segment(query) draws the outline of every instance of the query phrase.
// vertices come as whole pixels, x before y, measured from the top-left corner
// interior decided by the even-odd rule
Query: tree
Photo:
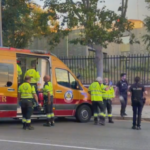
[[[47,11],[42,9],[41,7],[34,3],[29,3],[29,0],[3,0],[2,3],[2,18],[3,36],[4,46],[14,47],[19,48],[23,48],[27,47],[27,46],[33,37],[48,36],[56,32],[58,27],[58,23],[55,18],[56,14],[52,11]]]
[[[146,47],[149,52],[150,52],[150,16],[147,16],[144,21],[145,26],[146,28],[147,34],[144,35],[143,38],[144,43],[148,46]],[[148,5],[148,9],[150,9],[150,0],[146,0],[146,2]]]
[[[133,28],[133,24],[126,19],[125,16],[127,8],[127,0],[126,1],[125,5],[121,5],[124,7],[120,9],[122,13],[121,15],[117,15],[114,11],[109,10],[104,7],[100,9],[98,7],[99,0],[75,0],[67,0],[64,2],[62,2],[58,0],[45,0],[45,7],[46,7],[52,10],[61,14],[63,20],[62,25],[66,25],[71,31],[74,27],[78,27],[83,26],[83,28],[81,31],[82,34],[80,34],[79,38],[75,39],[71,42],[75,44],[79,43],[83,45],[91,45],[95,48],[96,52],[96,58],[97,76],[99,76],[103,77],[103,55],[102,48],[106,48],[107,47],[109,43],[113,42],[120,43],[122,42],[121,37],[122,37],[124,32],[126,31],[130,32]],[[126,7],[125,9],[123,8]]]

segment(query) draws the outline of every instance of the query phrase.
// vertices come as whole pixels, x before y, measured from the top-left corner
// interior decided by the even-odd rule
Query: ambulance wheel
[[[76,118],[79,122],[83,123],[91,121],[90,120],[92,115],[92,111],[90,107],[87,105],[84,105],[80,106],[77,110],[76,114]]]

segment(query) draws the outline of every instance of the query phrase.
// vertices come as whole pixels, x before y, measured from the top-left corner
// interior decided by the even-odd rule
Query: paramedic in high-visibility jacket
[[[20,83],[20,76],[22,75],[22,71],[21,66],[20,68],[21,63],[18,59],[17,61],[17,72],[18,84],[19,87]]]
[[[100,121],[99,123],[102,125],[105,125],[105,118],[104,107],[102,94],[103,90],[108,90],[109,86],[107,89],[106,86],[103,85],[103,81],[101,77],[97,77],[95,82],[92,83],[89,88],[89,92],[91,96],[91,98],[94,114],[94,124],[97,125],[98,123],[98,117]],[[100,108],[100,114],[99,112],[98,108],[99,110]]]
[[[23,116],[22,118],[23,128],[24,130],[28,129],[31,130],[35,129],[31,126],[31,118],[32,112],[33,102],[33,98],[35,99],[38,104],[38,98],[36,94],[34,86],[32,86],[30,85],[31,77],[27,76],[25,78],[25,82],[20,85],[18,91],[18,99],[20,100],[21,104],[22,116]]]
[[[31,65],[31,69],[27,70],[24,76],[25,79],[26,76],[30,76],[31,77],[31,81],[30,84],[35,87],[36,92],[38,95],[37,90],[37,84],[40,79],[39,71],[38,73],[36,70],[36,66],[33,62]]]
[[[51,76],[47,75],[45,76],[44,77],[44,83],[45,81],[43,89],[44,101],[44,105],[46,112],[47,117],[47,121],[45,125],[44,123],[44,126],[49,126],[47,127],[54,126],[54,120],[53,105],[53,86],[51,82],[50,81],[50,77]]]
[[[103,95],[104,109],[105,114],[106,114],[106,110],[107,108],[108,119],[109,119],[108,123],[114,123],[112,119],[112,98],[116,97],[115,96],[114,88],[112,86],[108,89],[110,90],[105,91],[107,90],[103,90]],[[108,78],[105,78],[104,80],[104,84],[107,88],[109,86],[109,82]]]

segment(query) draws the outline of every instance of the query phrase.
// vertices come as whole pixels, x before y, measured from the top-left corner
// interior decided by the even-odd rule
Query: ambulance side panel
[[[5,51],[0,51],[0,118],[3,118],[7,117],[11,118],[12,117],[16,117],[17,113],[17,73],[16,58],[16,54],[11,52]]]
[[[79,106],[85,103],[86,104],[91,105],[90,96],[88,93],[88,90],[87,90],[70,70],[62,61],[55,57],[51,56],[52,74],[52,81],[53,83],[55,104],[54,105],[56,110],[55,111],[55,115],[58,116],[75,116],[76,111]],[[80,87],[80,89],[76,89],[74,86],[74,83],[78,83],[78,84]]]

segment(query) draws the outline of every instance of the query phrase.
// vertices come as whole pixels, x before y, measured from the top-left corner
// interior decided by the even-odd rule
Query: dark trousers
[[[104,106],[103,101],[92,101],[92,103],[94,114],[94,118],[97,118],[98,116],[105,117],[104,110]],[[100,109],[100,114],[99,112]]]
[[[104,104],[104,112],[106,115],[106,108],[107,110],[108,117],[112,117],[112,101],[109,99],[105,100],[103,100]]]
[[[50,100],[51,102],[52,103],[48,104],[48,97],[46,96],[44,96],[44,103],[45,111],[47,115],[47,118],[48,120],[52,118],[53,119],[54,118],[53,107],[53,97],[52,95]]]
[[[140,127],[141,125],[141,118],[143,106],[143,102],[135,102],[132,104],[133,112],[133,126],[137,126]],[[137,118],[137,116],[138,116],[138,117]]]
[[[32,100],[26,99],[22,99],[21,102],[22,117],[23,118],[22,121],[24,123],[30,124],[31,122],[32,108],[33,105]]]
[[[123,96],[124,100],[125,101],[121,102],[121,111],[120,112],[122,116],[124,115],[126,111],[127,101],[127,95],[120,95]]]

